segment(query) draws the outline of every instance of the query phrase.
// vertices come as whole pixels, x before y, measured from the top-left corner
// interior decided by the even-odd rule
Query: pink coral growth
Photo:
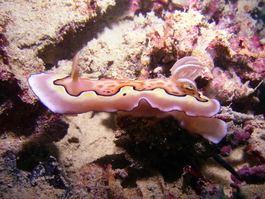
[[[251,168],[250,168],[246,165],[244,165],[238,172],[238,173],[241,177],[241,179],[237,179],[234,175],[231,175],[231,179],[237,184],[240,184],[244,181],[248,183],[248,184],[252,184],[263,183],[265,182],[265,165],[258,166]]]
[[[228,145],[223,146],[220,150],[220,153],[223,155],[229,155],[231,152],[233,148],[235,148],[241,143],[250,138],[250,134],[248,132],[241,130],[243,131],[237,130],[235,130],[233,134],[233,137],[231,139],[231,143]]]
[[[233,139],[231,144],[235,146],[239,144],[240,142],[245,141],[245,140],[250,138],[250,134],[244,131],[242,131],[236,130],[234,133],[234,139]]]
[[[261,75],[265,77],[265,58],[259,58],[255,60],[256,61],[252,63],[253,70],[258,73],[263,74]]]
[[[139,8],[140,10],[140,0],[131,0],[129,5],[129,9],[131,13],[132,12],[135,13]]]
[[[230,154],[232,150],[232,146],[230,145],[225,145],[227,146],[223,146],[220,150],[220,154],[225,155],[225,156],[230,155]]]

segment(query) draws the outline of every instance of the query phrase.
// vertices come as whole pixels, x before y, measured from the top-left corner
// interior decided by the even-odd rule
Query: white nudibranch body
[[[202,74],[202,67],[199,61],[195,57],[189,56],[183,58],[176,62],[171,69],[171,77],[167,79],[126,80],[114,79],[108,79],[92,80],[78,77],[78,54],[74,57],[71,76],[45,73],[31,75],[28,79],[29,84],[34,93],[37,95],[41,102],[53,112],[63,114],[77,114],[92,111],[117,112],[121,114],[139,117],[152,117],[150,116],[163,117],[172,116],[179,121],[181,126],[191,132],[200,134],[205,138],[217,144],[226,135],[227,131],[226,123],[221,120],[212,117],[220,111],[220,105],[217,100],[208,98],[197,91],[197,87],[194,80]]]

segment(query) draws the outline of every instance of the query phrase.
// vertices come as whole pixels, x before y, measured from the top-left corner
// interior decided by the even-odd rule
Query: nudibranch
[[[172,116],[179,121],[181,126],[191,132],[200,134],[205,138],[217,144],[226,134],[226,123],[218,119],[212,117],[220,111],[220,105],[218,101],[202,95],[197,89],[195,79],[202,74],[202,68],[201,64],[195,57],[187,56],[177,61],[171,69],[171,75],[169,79],[124,80],[116,79],[105,79],[93,80],[79,77],[78,58],[78,52],[73,60],[72,71],[70,76],[48,73],[43,73],[32,75],[28,78],[29,85],[33,91],[44,105],[52,111],[56,113],[65,114],[77,114],[92,111],[115,112],[140,117],[149,117],[153,116],[160,117]]]

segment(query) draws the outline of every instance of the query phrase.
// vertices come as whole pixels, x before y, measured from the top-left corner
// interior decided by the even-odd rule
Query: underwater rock
[[[58,168],[58,164],[56,159],[53,157],[51,155],[47,161],[48,162],[42,162],[37,165],[32,171],[30,176],[29,176],[32,186],[38,186],[38,184],[42,183],[42,179],[46,179],[44,180],[47,181],[50,186],[52,186],[57,189],[67,189],[66,181],[62,178],[60,169]]]
[[[232,188],[232,197],[231,198],[247,199],[247,197],[243,194],[242,193],[239,185],[235,183],[231,183],[230,185]]]
[[[248,123],[245,127],[246,129],[251,128],[252,132],[251,134],[251,138],[249,140],[249,144],[247,147],[247,152],[254,155],[258,161],[262,164],[265,164],[265,149],[264,151],[265,143],[265,135],[264,131],[265,127],[265,122],[263,118],[263,116],[256,116],[257,119],[254,121]]]
[[[232,190],[233,192],[233,197],[236,198],[244,199],[249,198],[262,199],[265,197],[264,188],[265,190],[265,185],[260,184],[256,185],[252,185],[246,184],[247,185],[242,184],[238,184],[232,183],[231,187],[236,188]]]
[[[184,185],[186,182],[189,186],[193,187],[196,193],[197,194],[203,197],[212,196],[213,196],[217,193],[217,189],[214,185],[212,181],[204,177],[203,176],[199,171],[196,171],[196,169],[189,165],[188,165],[183,168]]]
[[[2,60],[3,64],[8,65],[9,65],[9,62],[7,53],[5,49],[5,48],[8,44],[7,38],[6,38],[4,34],[0,34],[0,57]],[[4,28],[3,32],[6,31],[4,27],[3,30]]]
[[[16,163],[17,158],[15,153],[11,151],[7,151],[3,154],[1,154],[0,160],[1,172],[0,179],[1,185],[0,192],[0,196],[4,198],[27,198],[32,199],[38,197],[38,198],[63,197],[63,198],[71,196],[69,188],[65,180],[62,176],[61,170],[58,168],[58,164],[56,159],[52,157],[46,162],[42,162],[29,173],[18,169]],[[45,192],[42,191],[45,189]]]
[[[121,186],[119,181],[116,177],[115,171],[110,167],[113,167],[109,164],[106,169],[95,163],[92,163],[85,165],[73,176],[74,196],[94,198],[127,198],[126,196],[123,192],[122,186]],[[137,196],[138,193],[133,194],[131,190],[131,197],[136,197],[136,198],[140,197],[140,195]]]

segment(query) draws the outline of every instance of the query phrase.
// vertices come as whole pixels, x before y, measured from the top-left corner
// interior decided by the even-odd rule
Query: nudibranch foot
[[[190,117],[185,114],[182,112],[177,111],[173,111],[168,114],[172,116],[177,120],[178,120],[181,127],[189,131],[190,132],[195,133],[200,135],[206,139],[216,144],[218,143],[226,136],[227,132],[227,124],[223,121],[219,119],[214,118],[200,117]]]
[[[65,114],[77,114],[92,111],[114,112],[123,111],[133,114],[137,113],[141,116],[154,116],[171,115],[181,123],[183,123],[183,127],[196,133],[199,133],[211,141],[216,142],[225,134],[224,131],[225,125],[221,122],[217,122],[211,117],[218,113],[220,109],[220,105],[218,101],[207,97],[198,92],[196,84],[194,80],[202,74],[202,67],[199,61],[194,57],[190,56],[182,58],[175,63],[171,70],[172,76],[168,79],[125,80],[113,79],[107,79],[93,80],[79,77],[78,60],[78,52],[73,61],[72,72],[70,76],[57,74],[48,74],[44,73],[32,75],[28,78],[29,84],[33,91],[38,97],[42,103],[52,111],[56,113]],[[222,128],[220,135],[212,136],[214,133],[206,128],[198,130],[196,126],[201,126],[200,121],[203,126],[214,124],[219,128]],[[175,115],[176,112],[181,112],[181,116]]]
[[[130,115],[128,116],[139,117],[152,117],[154,116],[158,118],[163,118],[171,116],[178,121],[179,125],[183,128],[189,131],[189,132],[198,134],[210,141],[217,144],[218,143],[224,138],[227,133],[227,126],[225,122],[219,119],[214,118],[210,117],[193,117],[189,116],[183,112],[179,111],[177,111],[163,112],[156,108],[152,108],[145,100],[141,100],[138,107],[131,111],[132,112],[119,111],[118,113],[123,116]]]

